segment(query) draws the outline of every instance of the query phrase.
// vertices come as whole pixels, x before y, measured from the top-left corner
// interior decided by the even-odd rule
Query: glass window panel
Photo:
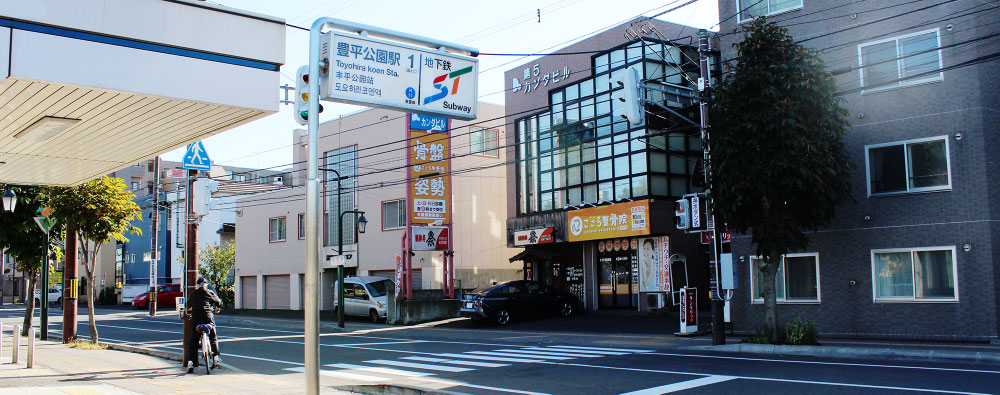
[[[598,162],[598,175],[600,180],[605,180],[609,179],[613,177],[613,164],[612,160],[608,159],[606,160],[602,160]]]
[[[650,171],[654,172],[663,173],[667,172],[667,154],[660,152],[650,152],[650,162],[649,160],[650,167]]]
[[[631,193],[630,180],[629,178],[614,180],[615,196],[616,200],[620,199],[631,198]]]
[[[597,179],[597,167],[596,163],[588,163],[583,165],[583,181],[584,183],[596,181]]]
[[[648,195],[647,177],[645,176],[632,177],[632,192],[634,197],[639,197]]]
[[[571,124],[579,121],[580,119],[579,103],[574,103],[572,104],[568,104],[566,108],[566,122]]]
[[[613,140],[615,143],[613,146],[615,155],[627,153],[629,152],[629,137],[627,133],[619,134],[614,136]]]
[[[581,155],[582,161],[586,162],[596,159],[596,155],[595,142],[586,142],[582,144]]]
[[[608,70],[609,59],[609,55],[605,54],[606,55],[601,55],[594,58],[595,70],[595,74],[603,72]]]
[[[936,32],[930,32],[925,34],[899,39],[899,50],[901,59],[899,61],[901,65],[902,77],[912,76],[927,72],[932,72],[940,68],[939,52],[931,50],[938,47],[938,41]],[[932,74],[925,77],[934,77],[937,75]]]
[[[552,181],[552,172],[542,172],[539,177],[540,183],[540,190],[544,191],[551,190],[553,186]]]
[[[610,157],[612,155],[611,138],[605,138],[597,141],[597,152],[598,158],[602,159]]]
[[[548,132],[551,128],[549,113],[545,113],[538,116],[538,132]]]
[[[558,91],[551,94],[551,103],[554,105],[559,104],[563,102],[563,95],[562,91]]]
[[[581,155],[581,149],[580,145],[576,145],[567,149],[567,164],[572,165],[580,163]]]
[[[764,275],[761,270],[764,266],[765,262],[761,259],[754,256],[751,260],[752,267],[754,268],[752,274],[753,280],[754,300],[762,300],[764,292]],[[783,264],[780,263],[775,275],[775,295],[777,300],[781,300],[785,299],[784,273],[783,268]]]
[[[643,52],[642,43],[641,41],[630,45],[627,49],[627,63],[632,63],[638,61],[642,58]]]
[[[647,171],[646,153],[640,152],[631,155],[631,168],[633,174],[643,173]]]
[[[600,116],[612,113],[611,112],[611,104],[609,100],[600,100],[606,97],[602,95],[597,99],[599,100],[596,105],[596,112],[595,116]]]
[[[645,134],[645,130],[640,129],[636,131],[630,132],[630,140],[629,142],[631,152],[645,151],[646,147],[646,140],[642,138]]]
[[[565,186],[566,174],[566,169],[561,169],[553,172],[553,188],[560,188]]]
[[[614,157],[615,176],[627,176],[631,175],[629,164],[629,156]]]
[[[623,66],[625,63],[625,51],[620,49],[610,53],[610,68],[612,69]]]
[[[908,298],[913,296],[913,269],[911,252],[875,253],[876,296],[882,298]]]
[[[941,250],[937,251],[914,251],[914,272],[917,298],[955,298],[955,282],[952,252],[948,250]]]
[[[946,146],[945,140],[939,140],[911,144],[907,144],[909,158],[910,170],[909,184],[910,188],[919,188],[949,185],[948,163]]]
[[[551,169],[552,168],[551,163],[551,154],[546,154],[539,157],[539,167],[541,171],[546,171]]]
[[[669,149],[675,151],[682,151],[686,150],[685,136],[677,134],[671,134],[666,137],[668,137]]]
[[[610,125],[605,125],[607,126],[601,126],[597,128],[597,137],[606,137],[611,135],[612,133],[612,129]]]
[[[611,124],[613,118],[610,116],[603,116],[597,118],[596,121],[597,126],[606,126]]]
[[[564,104],[552,105],[552,121],[554,125],[558,125],[565,122],[565,116],[563,110]]]
[[[566,88],[564,92],[566,102],[569,102],[575,100],[579,98],[579,85],[571,85]]]
[[[650,182],[651,190],[650,189],[651,195],[660,196],[669,196],[668,183],[667,177],[663,176],[651,176],[651,184]]]
[[[671,196],[680,196],[689,193],[688,185],[689,185],[687,177],[670,177],[670,188]]]
[[[582,98],[585,98],[594,94],[594,83],[592,79],[589,79],[584,81],[579,84],[580,94],[579,96]]]
[[[769,12],[772,13],[780,12],[785,10],[802,6],[802,0],[768,0],[769,6]]]
[[[580,108],[580,119],[587,120],[591,119],[595,117],[595,108],[592,100],[586,100]]]
[[[582,203],[582,188],[578,187],[574,187],[576,188],[571,188],[567,190],[566,199],[566,203],[570,205],[578,205]]]
[[[875,148],[869,149],[869,167],[870,189],[872,194],[901,191],[905,191],[907,186],[907,173],[905,168],[904,149],[903,145],[892,146]]]
[[[664,60],[669,63],[673,63],[675,65],[681,65],[685,63],[681,50],[677,47],[672,45],[664,45]]]
[[[674,154],[669,156],[670,168],[670,173],[675,174],[689,174],[687,168],[687,159],[688,158]]]
[[[740,18],[743,20],[751,19],[755,17],[763,16],[767,15],[768,5],[766,0],[761,1],[759,0],[739,0]]]
[[[695,151],[701,151],[703,150],[701,146],[701,140],[699,136],[690,136],[687,138],[688,144],[688,150]]]
[[[583,202],[595,203],[598,201],[597,196],[598,196],[597,189],[597,184],[589,185],[583,187]]]
[[[614,200],[614,190],[612,182],[604,182],[599,184],[598,189],[598,201],[610,201]]]
[[[663,78],[664,74],[665,67],[663,64],[651,62],[645,62],[645,79],[650,79],[654,80]]]
[[[895,41],[888,42],[866,46],[861,49],[862,54],[863,74],[863,86],[872,86],[882,84],[894,80],[898,78],[898,63],[894,60],[897,56],[896,45]]]
[[[544,211],[553,209],[553,195],[550,191],[541,195],[541,210]]]
[[[797,299],[802,300],[816,300],[818,295],[816,265],[816,256],[800,256],[798,257],[786,257],[784,261],[784,265],[786,292],[786,299],[791,300]]]
[[[600,74],[595,79],[595,89],[597,93],[607,92],[611,87],[610,84],[610,74]]]
[[[577,185],[582,182],[581,175],[581,170],[580,166],[572,166],[567,168],[567,172],[566,185],[568,186]]]
[[[552,143],[552,139],[550,138],[551,134],[543,134],[539,139],[538,143],[539,147],[539,150],[543,152],[551,150],[553,148]]]
[[[553,194],[553,209],[566,209],[565,196],[565,190],[556,190],[552,192]]]
[[[621,133],[626,131],[630,128],[628,122],[615,122],[613,125],[613,133],[618,134],[616,133]]]

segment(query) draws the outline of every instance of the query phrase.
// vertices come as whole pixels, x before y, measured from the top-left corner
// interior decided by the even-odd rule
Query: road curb
[[[101,342],[100,344],[105,345],[108,349],[134,353],[148,355],[164,359],[182,362],[183,360],[182,354],[157,350],[141,347],[110,343],[105,343]],[[219,367],[229,371],[243,373],[244,371],[238,368],[232,366],[222,362]]]
[[[865,359],[918,359],[923,360],[979,362],[1000,363],[1000,353],[992,352],[944,350],[924,350],[893,348],[854,347],[814,346],[802,346],[737,343],[717,346],[692,346],[683,348],[690,350],[773,355],[789,355],[823,357]]]
[[[374,384],[370,385],[358,385],[338,386],[333,388],[354,393],[378,395],[465,395],[465,393],[432,389],[417,387],[399,385],[385,384]]]

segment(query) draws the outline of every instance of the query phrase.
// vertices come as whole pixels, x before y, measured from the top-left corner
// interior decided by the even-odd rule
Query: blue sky
[[[525,1],[521,0],[460,2],[437,0],[328,0],[219,0],[210,2],[244,10],[285,18],[287,23],[308,28],[317,17],[326,16],[419,35],[474,47],[485,53],[548,53],[592,34],[640,15],[649,16],[682,4],[688,0],[639,1],[635,0],[547,0]],[[300,126],[292,121],[291,105],[281,105],[278,113],[204,140],[205,148],[216,164],[259,168],[288,166],[291,162],[291,132]],[[517,57],[484,55],[479,58],[480,64],[479,86],[480,100],[503,104],[503,72],[530,59]],[[716,29],[718,10],[716,0],[701,0],[657,18],[694,27]],[[281,67],[281,84],[294,85],[295,70],[308,62],[308,32],[287,27],[285,65]],[[325,110],[321,116],[321,122],[362,108],[343,104],[324,103]],[[181,160],[183,148],[163,155],[166,160]],[[282,99],[281,89],[275,85],[275,101]],[[537,13],[541,9],[540,23]]]

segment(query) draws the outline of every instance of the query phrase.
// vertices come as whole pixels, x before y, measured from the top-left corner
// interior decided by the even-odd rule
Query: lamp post
[[[360,218],[357,219],[358,233],[365,233],[365,229],[367,224],[367,220],[364,216],[364,212],[356,210],[349,210],[340,213],[338,221],[338,254],[343,255],[343,218],[344,214],[359,214]],[[344,307],[344,267],[341,263],[338,267],[338,307],[337,311],[338,321],[338,328],[345,328]]]
[[[16,205],[16,195],[12,189],[8,189],[3,193],[2,202],[3,210],[8,213],[13,213]],[[2,256],[0,256],[0,260],[4,263],[0,265],[0,306],[3,306],[3,301],[4,267],[6,263],[6,259]]]

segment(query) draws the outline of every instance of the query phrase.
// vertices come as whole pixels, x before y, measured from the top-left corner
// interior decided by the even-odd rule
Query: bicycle
[[[206,370],[206,374],[210,374],[212,369],[215,369],[215,361],[211,353],[209,334],[214,327],[210,324],[201,324],[196,326],[196,331],[201,334],[200,345],[200,354],[204,362]]]

